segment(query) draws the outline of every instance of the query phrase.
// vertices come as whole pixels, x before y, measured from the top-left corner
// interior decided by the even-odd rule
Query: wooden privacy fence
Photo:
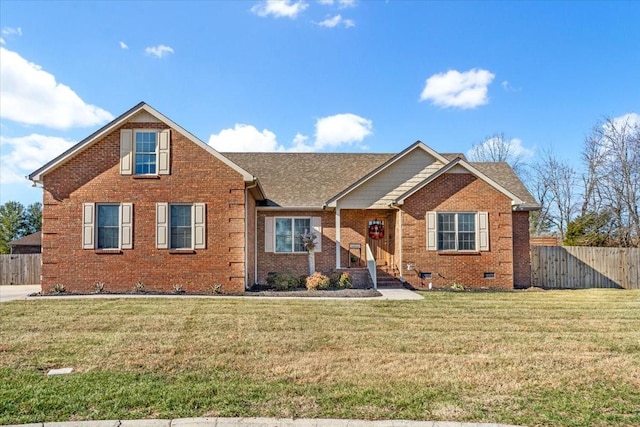
[[[557,246],[531,246],[532,285],[537,287],[582,289],[587,288],[613,288],[640,289],[640,248],[563,247]]]
[[[0,285],[7,285],[40,284],[41,268],[41,254],[15,254],[13,255],[0,255]]]

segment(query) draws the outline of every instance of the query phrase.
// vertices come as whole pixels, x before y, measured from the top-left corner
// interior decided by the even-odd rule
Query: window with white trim
[[[133,249],[133,203],[84,203],[82,214],[82,245],[83,249],[109,250],[115,249]]]
[[[120,173],[123,175],[149,176],[166,175],[170,174],[170,129],[157,130],[149,129],[120,129]]]
[[[180,205],[172,204],[170,207],[170,249],[192,249],[192,237],[194,225],[192,221],[192,205]]]
[[[264,252],[271,253],[307,253],[300,235],[306,232],[313,233],[316,238],[314,241],[315,245],[314,252],[318,253],[322,251],[323,232],[322,231],[322,217],[280,217],[264,216]]]
[[[154,131],[135,131],[134,135],[135,143],[135,175],[156,175],[157,144],[157,133]]]
[[[476,251],[476,234],[475,229],[476,217],[476,213],[438,213],[438,250]]]
[[[161,249],[183,250],[206,249],[206,237],[205,233],[206,219],[206,207],[204,203],[156,203],[156,248]]]
[[[120,242],[120,223],[119,219],[120,215],[120,206],[112,204],[97,204],[96,208],[97,236],[97,249],[118,249]]]
[[[302,241],[301,235],[311,231],[311,218],[275,218],[275,252],[307,252]]]
[[[489,235],[488,212],[427,212],[426,216],[427,230],[427,250],[432,251],[489,251]]]

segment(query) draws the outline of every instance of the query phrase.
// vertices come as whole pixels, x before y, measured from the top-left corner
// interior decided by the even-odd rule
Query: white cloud
[[[6,119],[30,125],[40,125],[52,128],[65,129],[72,127],[84,127],[102,124],[113,119],[111,113],[96,106],[85,103],[71,88],[61,83],[56,82],[56,78],[51,74],[45,71],[38,65],[27,61],[17,53],[0,47],[0,78],[2,82],[0,86],[0,116]]]
[[[516,156],[520,156],[526,158],[533,158],[535,153],[534,150],[526,147],[522,144],[522,140],[515,138],[510,140],[509,144],[511,152]]]
[[[480,144],[471,148],[467,153],[467,157],[481,161],[491,161],[497,158],[506,157],[506,162],[515,159],[520,159],[524,160],[533,158],[535,154],[535,150],[524,146],[522,140],[518,138],[513,138],[507,141],[502,135],[498,135],[489,138]]]
[[[356,0],[336,0],[338,1],[332,0],[319,0],[318,2],[323,5],[329,5],[329,6],[333,5],[337,3],[338,7],[341,8],[355,7],[355,6],[357,2]]]
[[[3,39],[5,38],[0,37],[0,44],[2,45],[6,44],[5,40]]]
[[[169,54],[173,54],[174,52],[173,48],[170,48],[172,47],[161,44],[157,46],[151,46],[146,48],[145,51],[146,54],[154,56],[158,58],[162,58]]]
[[[22,32],[21,27],[14,28],[8,27],[4,27],[1,32],[1,34],[5,36],[10,35],[15,35],[22,36]]]
[[[617,128],[622,128],[625,124],[631,127],[636,126],[640,126],[640,115],[632,112],[618,117],[613,118],[612,121]],[[606,128],[609,126],[605,124],[604,127]]]
[[[318,119],[316,123],[316,139],[314,144],[314,148],[319,149],[323,149],[327,147],[335,147],[344,144],[352,144],[362,142],[364,138],[373,134],[372,129],[372,121],[354,114],[348,113],[343,114],[338,114]]]
[[[2,171],[0,178],[0,184],[19,183],[26,183],[25,176],[42,166],[46,163],[71,147],[75,143],[58,137],[54,137],[37,134],[32,134],[24,137],[14,137],[12,138],[0,136],[0,143],[3,153],[0,157],[0,163]]]
[[[120,48],[125,50],[128,49],[128,45],[125,42],[121,41],[119,42]]]
[[[434,104],[443,108],[452,107],[464,109],[474,108],[488,103],[487,93],[489,84],[493,81],[495,75],[487,70],[479,69],[472,69],[465,72],[460,72],[456,70],[450,70],[445,73],[436,74],[428,78],[420,97],[420,101],[429,100]]]
[[[223,129],[220,133],[211,135],[208,142],[214,149],[223,152],[312,152],[321,151],[328,148],[336,148],[343,145],[351,145],[358,144],[359,148],[366,148],[359,145],[366,137],[372,135],[372,121],[354,114],[346,113],[326,117],[318,119],[315,126],[316,130],[314,142],[309,142],[309,137],[298,132],[288,147],[278,143],[276,135],[267,129],[260,131],[254,126],[246,124],[235,124],[234,128]]]
[[[261,17],[272,16],[276,18],[286,17],[292,19],[294,19],[308,7],[307,3],[301,0],[297,1],[287,0],[264,0],[252,7],[250,11]]]
[[[211,135],[208,142],[212,147],[218,151],[225,152],[259,152],[284,151],[284,147],[278,144],[275,134],[267,129],[260,131],[252,125],[242,124],[235,124],[235,128],[223,129],[220,133]]]
[[[331,18],[328,18],[318,23],[318,25],[324,27],[329,28],[333,28],[341,24],[346,28],[355,27],[355,22],[350,19],[343,19],[341,15],[338,14]]]

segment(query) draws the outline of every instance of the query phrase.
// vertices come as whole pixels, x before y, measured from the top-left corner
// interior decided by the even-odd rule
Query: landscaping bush
[[[337,287],[341,289],[349,289],[353,287],[353,278],[350,273],[344,272],[340,274],[337,284]]]
[[[298,287],[300,282],[299,278],[293,275],[286,273],[274,273],[268,275],[266,280],[268,285],[274,289],[279,291],[283,291],[292,290]]]
[[[315,272],[314,274],[306,278],[306,288],[309,290],[324,290],[329,288],[331,282],[329,277],[319,272]]]

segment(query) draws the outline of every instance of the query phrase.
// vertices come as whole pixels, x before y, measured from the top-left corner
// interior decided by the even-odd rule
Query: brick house
[[[41,232],[39,231],[12,241],[8,243],[9,249],[10,247],[11,254],[34,254],[41,253]]]
[[[417,287],[445,287],[457,282],[469,287],[511,288],[530,284],[528,213],[539,206],[506,163],[469,163],[461,154],[440,154],[419,141],[397,154],[345,153],[220,153],[151,107],[140,103],[28,176],[44,189],[42,240],[43,261],[42,286],[45,292],[59,282],[72,292],[90,292],[96,282],[104,282],[107,291],[130,291],[136,282],[143,282],[146,289],[171,292],[177,283],[188,292],[205,292],[216,286],[226,293],[239,293],[255,283],[263,283],[270,272],[307,273],[307,256],[299,236],[304,230],[317,234],[316,269],[328,273],[334,269],[358,268],[375,259],[378,268]]]

